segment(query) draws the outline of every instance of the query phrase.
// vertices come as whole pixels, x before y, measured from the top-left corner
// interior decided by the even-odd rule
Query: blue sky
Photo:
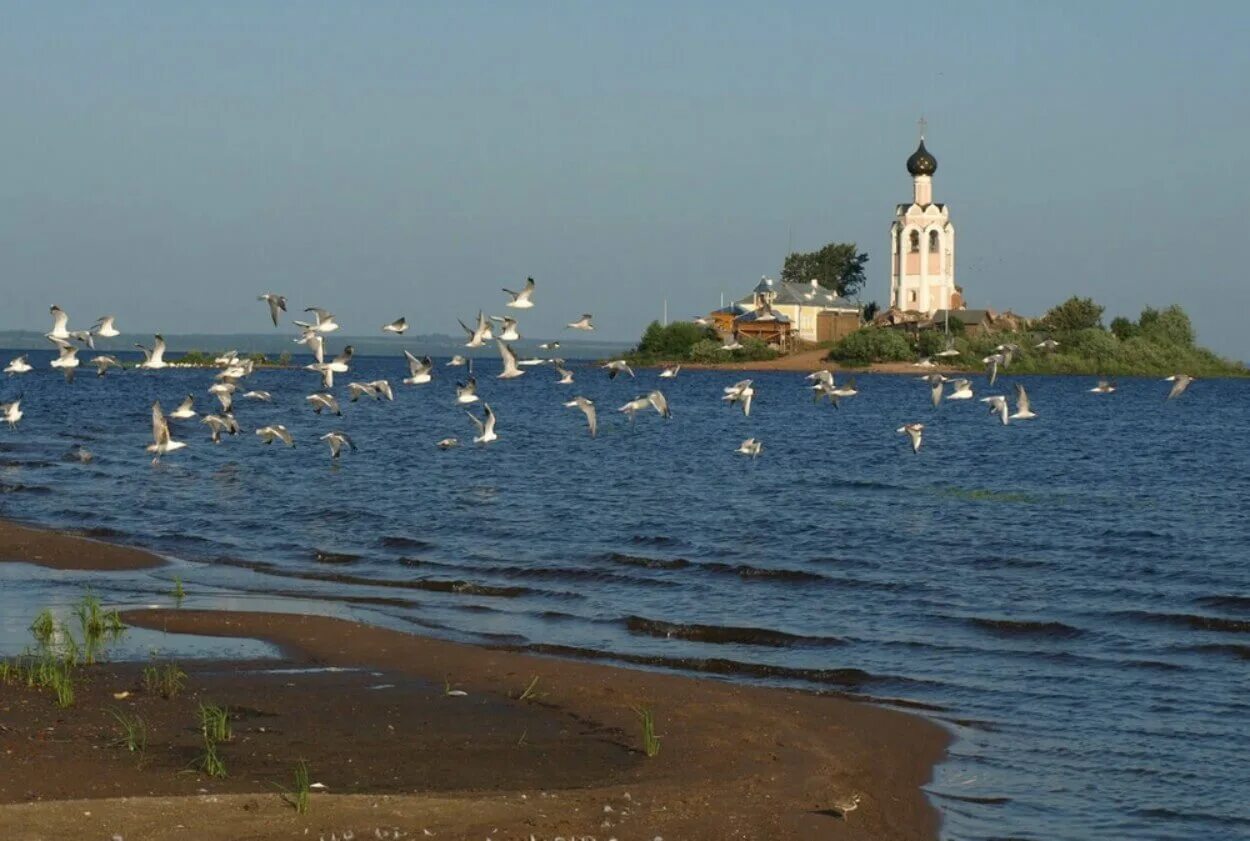
[[[348,331],[369,332],[403,313],[419,332],[452,332],[480,308],[502,313],[502,287],[538,278],[538,308],[526,314],[523,333],[547,336],[585,310],[596,313],[600,338],[632,339],[667,299],[674,318],[702,312],[779,270],[785,251],[854,240],[870,253],[868,299],[887,299],[887,236],[894,205],[911,194],[903,162],[915,145],[917,116],[927,116],[929,145],[939,162],[934,198],[950,204],[960,234],[957,277],[972,305],[1037,313],[1071,294],[1092,295],[1114,315],[1177,302],[1193,314],[1202,339],[1226,354],[1250,358],[1250,285],[1245,278],[1250,102],[1250,4],[1220,3],[819,3],[115,3],[7,3],[0,35],[0,161],[0,328],[45,328],[48,304],[61,303],[78,322],[116,311],[124,331],[250,331],[267,325],[258,291],[284,291],[295,304],[333,308]]]

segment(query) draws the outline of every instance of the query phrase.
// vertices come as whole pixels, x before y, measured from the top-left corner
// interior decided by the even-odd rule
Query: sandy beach
[[[850,374],[859,373],[912,374],[920,375],[928,373],[955,373],[979,370],[974,368],[935,364],[924,368],[910,362],[884,362],[854,367],[846,366],[827,360],[828,349],[818,348],[797,352],[769,360],[717,363],[682,363],[683,370],[767,371],[810,372],[821,369],[842,370]]]
[[[837,697],[736,684],[458,644],[321,616],[167,608],[125,611],[127,625],[177,632],[269,640],[283,652],[279,662],[179,662],[187,675],[185,690],[170,699],[144,689],[140,664],[115,663],[81,667],[75,705],[59,710],[47,694],[16,684],[0,686],[0,824],[7,838],[237,839],[242,838],[374,837],[676,839],[779,838],[930,839],[937,837],[938,815],[921,790],[950,740],[944,729],[917,716]],[[7,561],[100,571],[143,568],[160,559],[140,550],[0,523],[0,554]],[[234,736],[220,748],[229,776],[214,780],[193,769],[201,740],[195,712],[201,702],[228,706]],[[301,758],[325,789],[313,792],[310,813],[299,815],[279,797]],[[143,717],[149,733],[142,758],[118,745],[114,712]],[[653,758],[644,755],[637,708],[652,710],[662,749]],[[846,819],[837,816],[836,802],[857,793],[863,801]]]

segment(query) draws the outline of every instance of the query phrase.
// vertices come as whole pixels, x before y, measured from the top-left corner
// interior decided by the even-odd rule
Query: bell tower
[[[891,257],[890,306],[905,311],[918,312],[928,316],[942,309],[958,309],[962,302],[956,290],[954,278],[955,230],[946,205],[934,203],[932,179],[937,169],[937,159],[926,149],[924,133],[925,121],[921,118],[919,145],[905,163],[913,181],[913,197],[910,203],[897,205],[895,218],[890,230]]]

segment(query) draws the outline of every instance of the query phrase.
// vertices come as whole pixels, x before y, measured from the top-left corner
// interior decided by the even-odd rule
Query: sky
[[[457,319],[505,311],[502,288],[537,278],[536,308],[523,314],[522,334],[551,337],[583,312],[593,312],[601,339],[633,340],[653,317],[688,318],[748,292],[762,274],[778,275],[786,252],[853,240],[870,256],[864,299],[888,302],[888,232],[895,206],[912,195],[904,161],[916,145],[918,117],[927,119],[927,145],[938,160],[934,200],[949,204],[959,237],[956,277],[971,305],[1035,314],[1071,295],[1093,296],[1114,316],[1179,302],[1192,314],[1201,340],[1227,355],[1250,359],[1247,206],[1250,190],[1250,3],[1073,2],[831,3],[778,2],[138,3],[106,3],[5,2],[0,42],[0,329],[48,329],[48,305],[61,304],[81,326],[108,312],[126,332],[253,332],[268,324],[260,292],[286,293],[294,309],[314,305],[333,309],[347,332],[370,333],[402,314],[417,332],[454,333]]]

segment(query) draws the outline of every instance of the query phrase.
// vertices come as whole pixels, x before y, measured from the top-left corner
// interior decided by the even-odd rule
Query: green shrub
[[[916,350],[921,357],[932,357],[946,349],[948,338],[943,331],[936,329],[922,331],[918,338]]]
[[[634,351],[635,355],[671,360],[687,359],[694,344],[704,340],[714,340],[718,337],[712,328],[690,322],[675,322],[664,327],[657,321],[653,321],[646,329],[639,344]]]
[[[1101,327],[1101,319],[1105,308],[1088,298],[1073,297],[1048,311],[1043,321],[1048,330],[1059,332],[1066,332]]]
[[[741,340],[742,348],[732,351],[722,350],[722,342],[714,339],[705,339],[695,343],[689,352],[689,360],[703,364],[767,360],[775,358],[779,353],[760,339],[750,339]]]
[[[1110,325],[1110,329],[1113,335],[1119,340],[1124,341],[1139,335],[1140,329],[1137,323],[1125,317],[1121,316],[1113,319]]]
[[[1149,307],[1143,311],[1139,320],[1139,328],[1142,336],[1153,341],[1189,348],[1193,347],[1196,336],[1191,320],[1181,307],[1173,304],[1160,312]]]
[[[874,362],[907,361],[914,358],[915,354],[908,339],[901,331],[891,328],[865,327],[847,336],[833,346],[828,356],[829,360],[860,364],[866,364]]]

